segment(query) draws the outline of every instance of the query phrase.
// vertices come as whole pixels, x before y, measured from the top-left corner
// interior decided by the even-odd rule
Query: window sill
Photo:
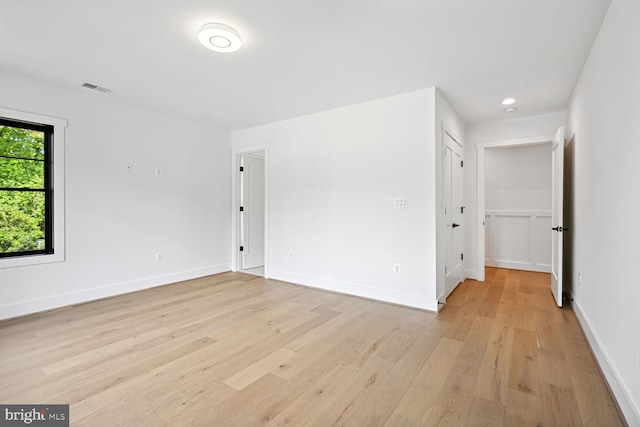
[[[65,258],[64,254],[56,253],[57,254],[35,255],[28,255],[19,257],[5,258],[0,259],[0,269],[36,265],[60,262],[64,262]]]

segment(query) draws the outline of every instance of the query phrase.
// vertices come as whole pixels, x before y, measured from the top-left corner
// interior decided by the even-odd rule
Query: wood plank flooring
[[[486,282],[464,281],[448,299],[445,309],[436,314],[283,283],[241,273],[226,273],[6,321],[0,323],[0,403],[69,403],[72,426],[305,426],[433,426],[437,425],[530,426],[624,426],[571,308],[555,308],[546,274],[488,268]]]

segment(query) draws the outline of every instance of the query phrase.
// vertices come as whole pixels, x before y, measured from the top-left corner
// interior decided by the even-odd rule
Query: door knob
[[[460,224],[453,223],[452,226],[452,228],[455,228],[460,226]]]
[[[568,231],[569,229],[565,227],[557,226],[559,227],[555,227],[551,229],[558,232]]]

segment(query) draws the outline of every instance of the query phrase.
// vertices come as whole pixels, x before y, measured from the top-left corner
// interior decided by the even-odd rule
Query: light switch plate
[[[408,208],[408,202],[407,198],[401,197],[395,197],[394,200],[394,207],[397,208]]]

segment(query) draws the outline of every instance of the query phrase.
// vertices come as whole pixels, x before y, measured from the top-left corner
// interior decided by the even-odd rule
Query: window
[[[52,228],[52,182],[51,175],[52,169],[51,161],[53,126],[22,122],[0,118],[0,257],[53,253]]]
[[[64,260],[64,130],[67,121],[38,115],[0,108],[0,268]]]

